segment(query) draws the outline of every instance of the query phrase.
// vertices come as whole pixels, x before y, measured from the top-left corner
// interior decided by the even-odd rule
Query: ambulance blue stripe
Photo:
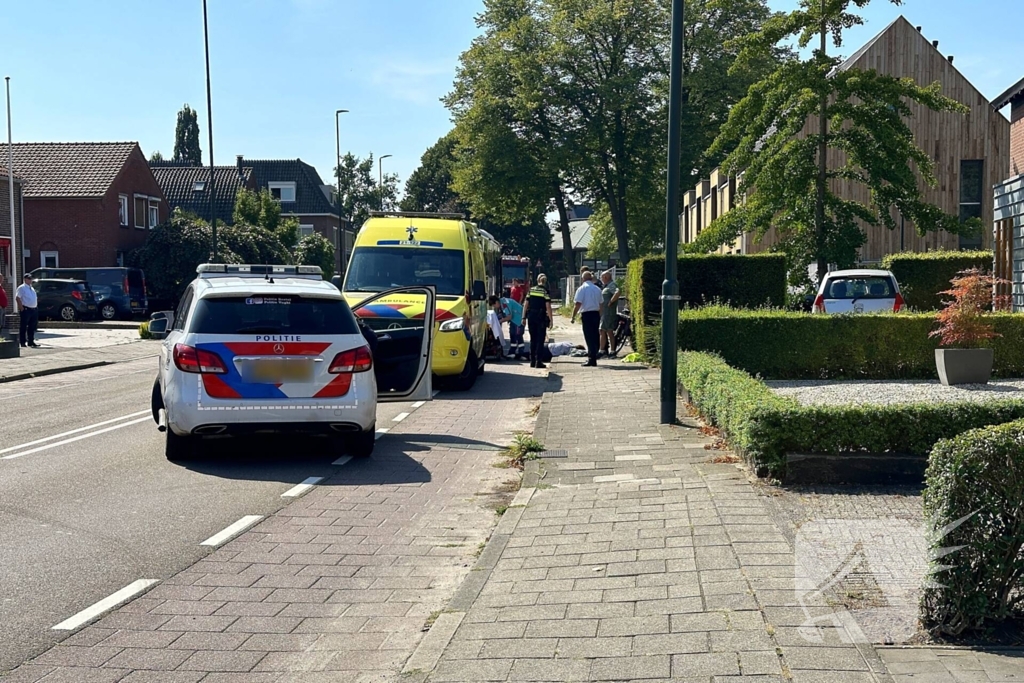
[[[441,242],[426,241],[422,241],[419,243],[423,246],[440,248],[444,246]]]
[[[400,244],[400,240],[378,240],[376,245],[392,246],[396,246]]]
[[[276,386],[272,384],[256,384],[244,382],[233,361],[236,354],[223,343],[205,343],[196,345],[197,347],[217,354],[224,362],[229,372],[225,375],[219,375],[222,380],[239,394],[240,398],[247,399],[281,399],[289,397]]]

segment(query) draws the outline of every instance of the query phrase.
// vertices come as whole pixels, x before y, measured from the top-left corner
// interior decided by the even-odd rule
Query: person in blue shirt
[[[510,354],[518,358],[523,357],[524,345],[522,332],[523,306],[513,299],[508,297],[501,297],[491,296],[489,302],[498,316],[499,323],[509,322]]]

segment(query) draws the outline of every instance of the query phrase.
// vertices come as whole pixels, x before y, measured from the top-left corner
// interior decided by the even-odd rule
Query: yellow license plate
[[[311,381],[313,377],[313,365],[311,361],[295,360],[279,360],[275,361],[255,361],[249,364],[245,378],[247,382],[256,383],[276,384],[288,382],[302,382]]]

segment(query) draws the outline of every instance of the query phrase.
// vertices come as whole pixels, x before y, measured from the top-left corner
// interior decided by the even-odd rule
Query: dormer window
[[[268,188],[273,198],[281,202],[295,202],[296,198],[296,182],[268,182]]]
[[[205,191],[207,182],[205,181],[195,181],[193,188],[193,192],[201,192]]]

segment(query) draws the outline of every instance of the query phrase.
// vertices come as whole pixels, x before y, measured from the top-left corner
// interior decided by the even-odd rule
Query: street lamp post
[[[679,230],[678,218],[680,171],[682,80],[682,68],[684,45],[683,23],[684,19],[684,0],[673,0],[672,5],[669,120],[665,249],[665,278],[662,291],[662,351],[660,396],[661,400],[661,424],[673,424],[676,420],[677,374],[675,358],[677,342],[677,327],[680,296],[678,292],[678,252]]]
[[[218,259],[217,228],[216,224],[215,203],[214,157],[213,144],[212,104],[208,32],[207,23],[207,1],[203,0],[203,13],[206,79],[207,100],[210,168],[209,179],[210,216],[211,220],[212,244],[212,259],[215,263]]]
[[[383,181],[382,164],[384,159],[392,157],[394,155],[388,154],[380,157],[378,161],[379,171],[379,185],[378,187],[380,195],[379,210],[384,211],[384,194]]]
[[[341,176],[340,169],[341,165],[340,148],[340,114],[349,113],[349,110],[340,109],[336,111],[336,166],[335,170],[337,185],[336,201],[338,206],[340,244],[341,261],[339,274],[343,275],[346,268],[346,233],[344,227],[344,219],[342,214],[343,210],[341,196]],[[338,249],[337,243],[335,248]]]

